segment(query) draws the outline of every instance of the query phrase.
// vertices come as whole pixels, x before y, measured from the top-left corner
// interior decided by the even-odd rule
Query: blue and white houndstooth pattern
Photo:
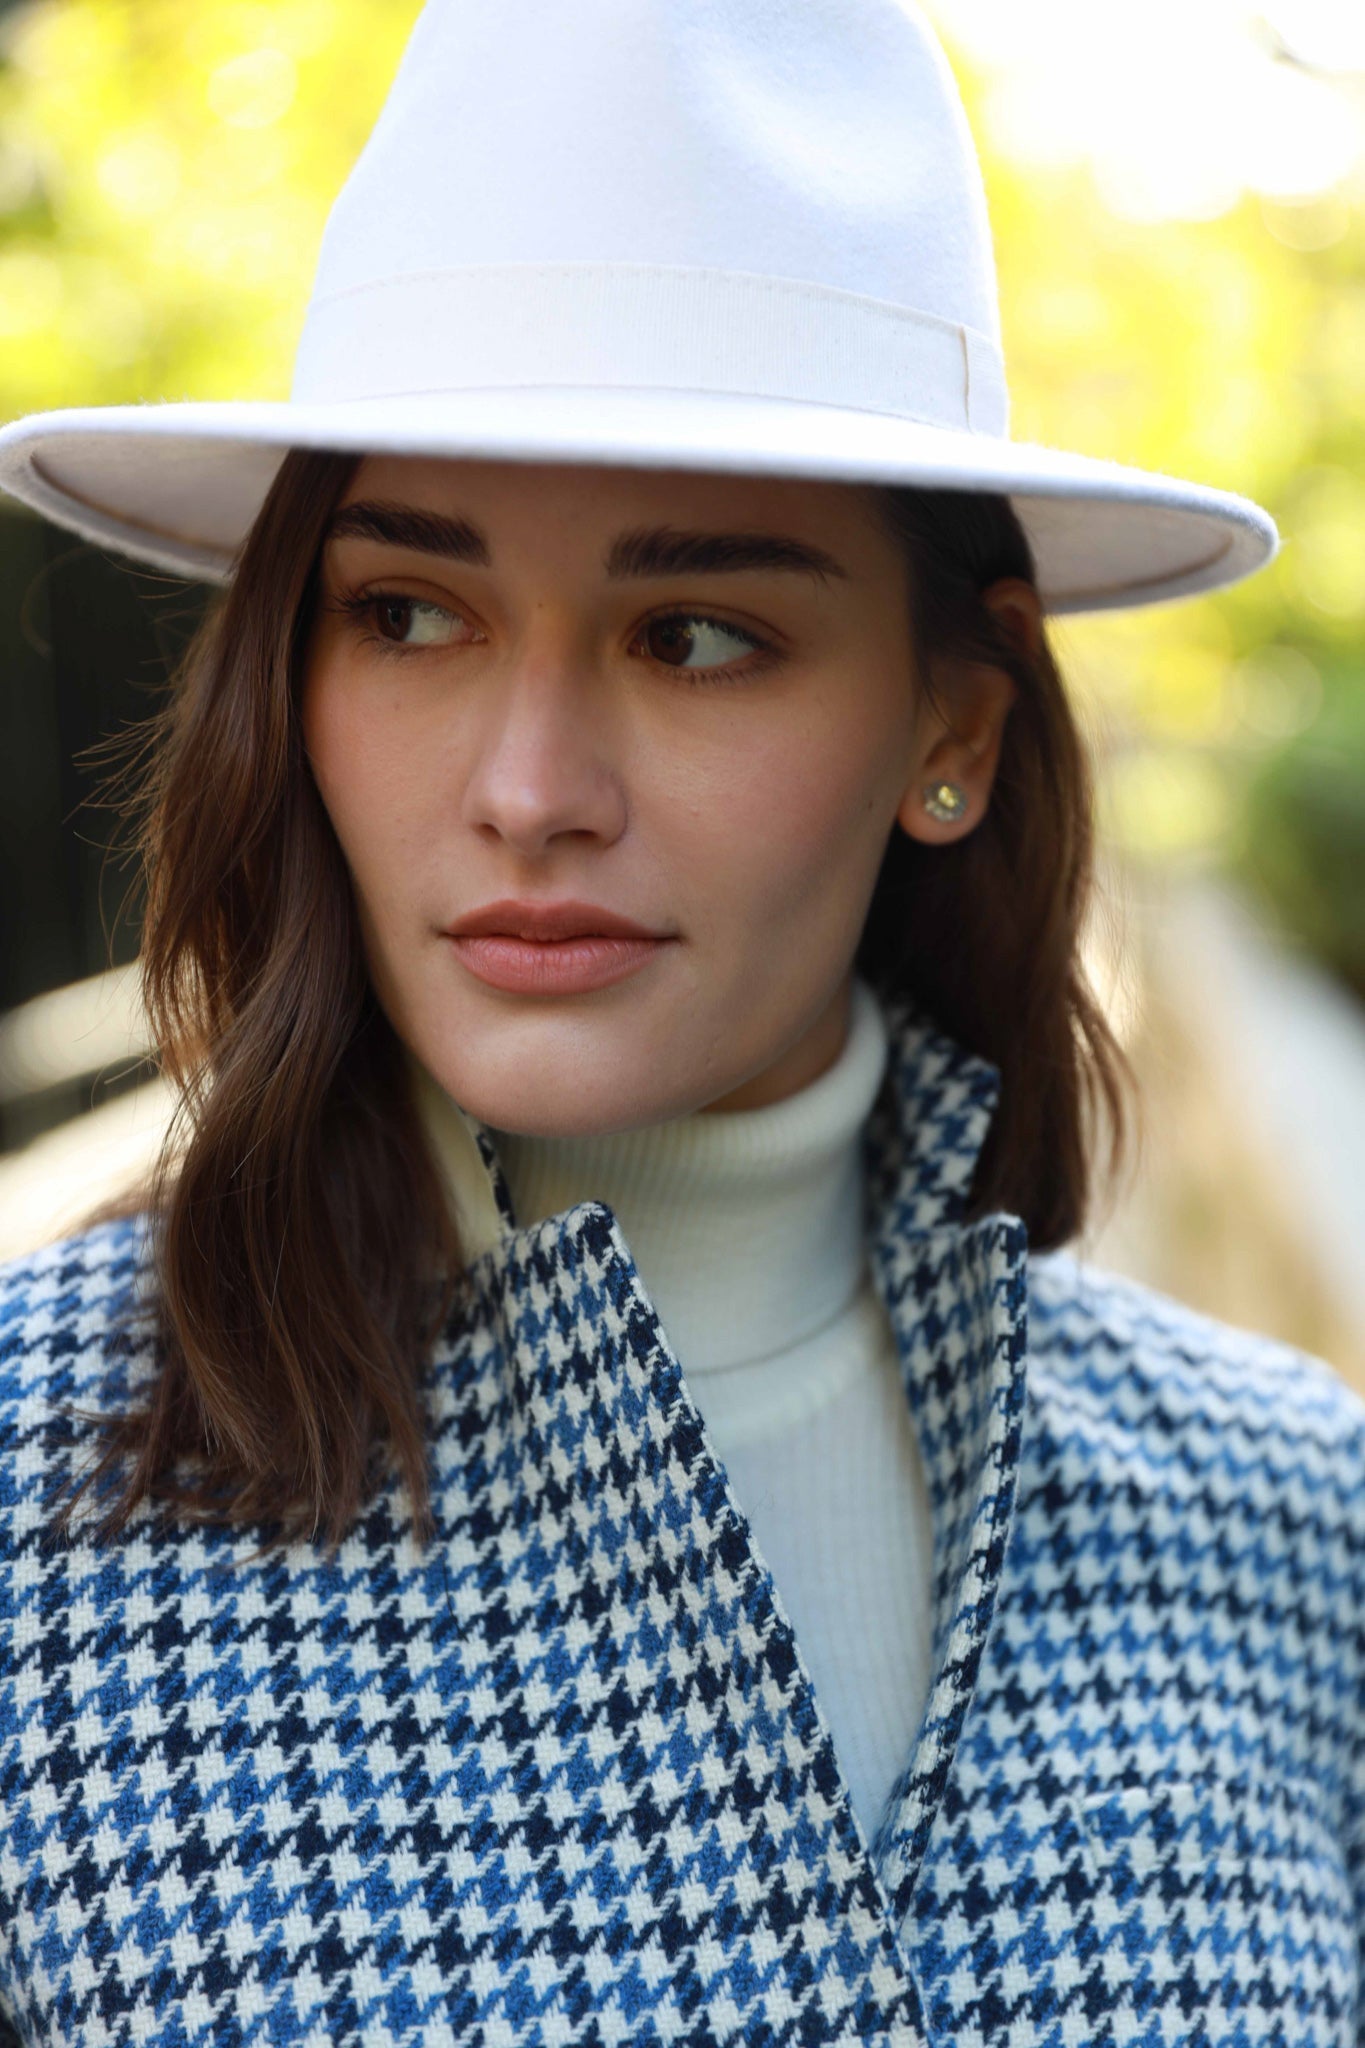
[[[397,1481],[377,1496],[330,1566],[305,1543],[249,1560],[263,1533],[165,1529],[145,1510],[113,1545],[50,1538],[45,1501],[90,1436],[63,1409],[125,1399],[152,1370],[146,1336],[118,1337],[115,1316],[139,1282],[134,1228],[98,1228],[0,1276],[0,2012],[24,2044],[468,2044],[470,2048],[951,2043],[951,2048],[1342,2048],[1362,2040],[1365,1408],[1314,1358],[1222,1324],[1062,1252],[1032,1257],[1017,1217],[961,1222],[964,1195],[997,1099],[998,1075],[907,1009],[894,1017],[891,1083],[869,1126],[870,1242],[923,1447],[934,1513],[935,1674],[918,1739],[873,1843],[864,1841],[790,1624],[609,1209],[592,1202],[520,1231],[499,1185],[508,1233],[475,1267],[476,1313],[446,1335],[426,1377],[437,1541],[419,1555]]]

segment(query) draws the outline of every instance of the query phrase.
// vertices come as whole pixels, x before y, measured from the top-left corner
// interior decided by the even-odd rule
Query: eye
[[[706,615],[682,612],[662,615],[646,623],[640,636],[652,658],[668,666],[692,675],[699,680],[715,671],[726,670],[730,676],[748,671],[774,652],[770,644],[743,628]],[[736,663],[732,657],[735,650],[749,650],[751,659]],[[694,655],[703,657],[697,662],[689,658]],[[718,661],[709,660],[712,655],[720,657]]]
[[[365,602],[365,607],[374,619],[380,637],[394,645],[411,646],[441,644],[449,640],[456,615],[431,601],[408,597],[395,593],[373,593]]]

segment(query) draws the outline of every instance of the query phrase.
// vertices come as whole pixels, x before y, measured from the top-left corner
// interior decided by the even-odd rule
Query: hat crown
[[[292,396],[321,401],[490,384],[602,384],[734,390],[883,409],[948,425],[1005,429],[995,272],[981,172],[955,81],[931,28],[906,0],[499,0],[429,0],[415,25],[384,107],[331,212],[324,233]],[[822,362],[798,337],[814,311]],[[863,319],[838,294],[876,303]]]
[[[999,340],[994,270],[980,170],[954,78],[924,17],[900,0],[573,0],[429,0],[414,27],[385,106],[334,207],[321,246],[316,289],[333,293],[389,275],[457,264],[600,262],[716,268],[818,282],[964,323]]]

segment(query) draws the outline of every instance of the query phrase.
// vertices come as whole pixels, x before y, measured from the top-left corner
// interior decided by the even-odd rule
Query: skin
[[[757,1109],[808,1085],[836,1059],[846,1039],[854,955],[890,832],[943,846],[976,828],[986,810],[1014,685],[1000,668],[948,663],[933,678],[953,729],[931,708],[914,670],[902,555],[858,486],[677,471],[382,456],[364,460],[339,502],[382,500],[473,520],[488,535],[492,566],[476,566],[358,536],[327,541],[303,681],[302,718],[311,765],[353,879],[370,972],[381,1004],[406,1047],[459,1104],[496,1129],[547,1136],[613,1131],[702,1110]],[[506,897],[602,904],[674,940],[627,979],[591,992],[545,997],[495,991],[469,973],[442,931],[478,906]],[[621,530],[654,527],[788,534],[828,552],[847,573],[822,579],[770,568],[609,581],[605,553]],[[1027,583],[996,584],[987,601],[1025,643],[1042,633],[1037,596]],[[383,608],[386,645],[374,609],[361,621],[337,611],[337,600],[379,590],[440,609]],[[937,822],[922,805],[925,785],[957,781],[970,799],[958,821]],[[704,613],[710,624],[659,631],[675,612]]]

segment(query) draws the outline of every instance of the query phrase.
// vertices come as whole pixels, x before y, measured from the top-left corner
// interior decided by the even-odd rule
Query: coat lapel
[[[972,1175],[998,1100],[1000,1071],[947,1037],[910,1005],[902,1004],[891,1015],[889,1079],[868,1130],[868,1236],[874,1276],[894,1329],[928,1482],[934,1535],[933,1673],[919,1733],[905,1770],[893,1790],[872,1851],[898,1927],[903,1928],[968,1710],[995,1605],[1013,1512],[1025,1405],[1027,1341],[1027,1231],[1020,1218],[1001,1212],[962,1222]]]
[[[802,2015],[799,2039],[874,2040],[921,2048],[927,2034],[917,1986],[863,1840],[792,1629],[611,1209],[593,1200],[508,1235],[469,1271],[480,1350],[438,1486],[453,1607],[460,1621],[471,1701],[480,1701],[479,1752],[516,1761],[514,1801],[539,1849],[560,1855],[580,1937],[622,1944],[623,1896],[638,1937],[663,1953],[692,1955],[743,2015],[760,1996]],[[765,1958],[761,1986],[744,1957]]]
[[[998,1101],[999,1071],[939,1031],[913,1004],[889,1008],[889,1074],[867,1132],[868,1245],[875,1280],[893,1326],[925,1466],[934,1527],[933,1674],[918,1738],[866,1859],[788,1622],[610,1208],[593,1202],[522,1230],[490,1135],[469,1118],[504,1236],[479,1269],[505,1340],[517,1446],[504,1478],[512,1488],[562,1490],[570,1522],[595,1555],[594,1572],[660,1575],[649,1605],[682,1621],[696,1680],[704,1694],[724,1690],[736,1744],[747,1753],[750,1791],[781,1839],[787,1822],[835,1880],[892,2005],[908,1995],[901,1947],[918,1877],[972,1698],[995,1603],[1013,1509],[1024,1406],[1027,1335],[1027,1233],[1021,1219],[1002,1213],[962,1222],[973,1171]],[[629,1687],[629,1629],[624,1608],[617,1616],[618,1689]],[[728,1669],[705,1674],[725,1644]]]

